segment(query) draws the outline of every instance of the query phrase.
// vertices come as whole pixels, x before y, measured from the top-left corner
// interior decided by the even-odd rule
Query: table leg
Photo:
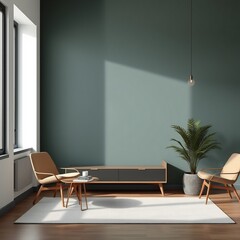
[[[85,197],[86,209],[88,209],[88,205],[86,191],[86,186],[84,182],[83,185],[84,193]]]
[[[72,193],[73,183],[71,183],[68,189],[67,198],[66,204],[66,208],[67,208],[69,200],[70,197]]]
[[[82,184],[79,184],[79,188],[80,202],[81,210],[83,210],[82,205]]]
[[[85,210],[89,209],[88,208],[88,206],[86,194],[86,190],[85,183],[82,183],[78,184],[78,192],[77,194],[79,201],[80,206],[82,211]],[[84,195],[85,201],[86,207],[87,208],[83,209],[82,192],[82,186],[83,188],[83,193],[85,196]]]
[[[79,204],[81,204],[82,201],[80,191],[81,193],[81,184],[77,184],[76,182],[75,187],[75,192],[78,199],[79,200]]]
[[[79,183],[71,182],[67,192],[67,199],[65,207],[67,208],[68,207],[69,199],[73,192],[74,191],[78,199],[79,203],[80,206],[82,211],[85,210],[89,209],[88,208],[87,196],[85,183]],[[83,188],[83,193],[84,195],[86,208],[84,209],[83,210],[82,190],[82,186]],[[64,205],[64,202],[63,203]]]
[[[60,193],[61,198],[62,202],[62,206],[65,207],[64,201],[63,188],[62,183],[59,183]]]

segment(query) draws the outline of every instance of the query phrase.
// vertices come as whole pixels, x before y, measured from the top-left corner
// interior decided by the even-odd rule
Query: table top
[[[78,178],[67,178],[61,179],[61,182],[66,183],[86,183],[99,180],[97,177],[91,177],[89,180],[85,179],[87,180],[83,180]]]
[[[167,162],[163,160],[160,165],[98,165],[80,166],[76,166],[62,167],[61,169],[69,170],[73,169],[82,170],[102,170],[121,169],[136,169],[140,170],[155,169],[167,169]]]

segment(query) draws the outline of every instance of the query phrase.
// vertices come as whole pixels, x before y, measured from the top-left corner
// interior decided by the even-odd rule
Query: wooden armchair
[[[54,198],[56,195],[57,190],[60,190],[61,200],[62,200],[62,204],[64,207],[63,186],[61,181],[62,179],[71,178],[75,178],[81,174],[75,169],[73,169],[74,172],[62,174],[60,174],[55,164],[50,155],[46,152],[36,152],[30,154],[30,159],[34,174],[36,178],[40,185],[40,187],[34,199],[33,203],[34,205],[37,201],[41,192],[44,191],[49,190],[53,190],[54,192]]]
[[[232,198],[231,192],[232,190],[240,203],[240,199],[238,194],[234,186],[234,184],[238,178],[240,171],[240,154],[236,153],[233,153],[223,167],[224,168],[211,168],[203,170],[198,172],[198,176],[202,179],[204,180],[202,186],[199,196],[199,198],[201,198],[205,185],[207,188],[206,201],[206,205],[209,197],[209,193],[211,188],[223,189],[227,191],[230,197]],[[214,185],[214,183],[216,183],[219,185]]]

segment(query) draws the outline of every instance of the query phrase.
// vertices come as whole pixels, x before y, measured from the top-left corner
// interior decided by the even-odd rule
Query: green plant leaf
[[[187,130],[178,125],[172,125],[171,127],[180,135],[182,142],[174,138],[170,139],[178,145],[172,145],[166,148],[171,148],[175,150],[183,160],[187,161],[191,172],[196,174],[198,164],[200,160],[207,157],[207,153],[211,150],[220,148],[220,144],[215,140],[215,133],[209,133],[209,131],[212,126],[210,125],[201,126],[200,120],[195,120],[191,118],[187,123]]]

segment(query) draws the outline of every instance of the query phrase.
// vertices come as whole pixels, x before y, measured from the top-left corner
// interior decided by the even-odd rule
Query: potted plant
[[[172,128],[182,137],[182,142],[174,138],[170,140],[178,144],[176,145],[172,145],[168,147],[174,149],[178,153],[181,158],[187,162],[189,166],[190,172],[184,173],[183,180],[183,189],[185,194],[192,195],[198,195],[200,191],[202,182],[200,178],[197,175],[197,168],[200,160],[207,157],[207,153],[211,150],[215,149],[220,148],[219,143],[215,139],[215,133],[209,133],[209,129],[213,126],[209,125],[201,126],[200,121],[190,118],[187,124],[187,129],[177,125],[172,125]]]

